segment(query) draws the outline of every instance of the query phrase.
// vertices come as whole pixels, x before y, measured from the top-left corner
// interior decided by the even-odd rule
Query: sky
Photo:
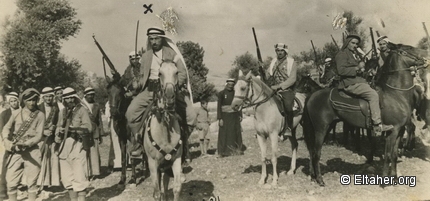
[[[321,48],[327,42],[331,41],[330,35],[334,36],[336,40],[340,44],[342,30],[334,30],[332,26],[332,20],[339,13],[350,10],[364,19],[363,24],[364,28],[372,27],[384,35],[388,35],[393,42],[401,43],[415,46],[420,39],[425,36],[422,24],[424,21],[430,29],[430,12],[426,12],[430,5],[430,1],[424,0],[393,0],[389,1],[375,0],[273,0],[269,1],[255,0],[183,0],[179,1],[169,0],[101,0],[97,1],[79,0],[70,0],[71,5],[77,9],[77,17],[83,23],[78,34],[63,43],[61,52],[71,59],[78,59],[84,70],[94,72],[101,76],[103,75],[101,55],[93,41],[92,35],[95,34],[96,38],[119,72],[123,72],[128,64],[128,54],[134,50],[135,44],[136,24],[139,19],[138,42],[138,47],[146,47],[146,30],[151,27],[162,27],[161,21],[156,17],[170,6],[180,16],[177,25],[178,35],[167,34],[175,41],[190,41],[198,43],[205,49],[204,63],[208,67],[210,77],[226,78],[226,74],[231,68],[235,57],[248,52],[256,56],[256,49],[251,27],[255,28],[263,59],[269,56],[275,56],[274,44],[281,42],[287,44],[291,55],[311,49],[310,39],[314,42],[315,46]],[[0,0],[0,23],[4,22],[5,17],[14,13],[16,9],[15,0]],[[152,4],[153,13],[144,14],[144,4]],[[0,28],[0,37],[4,34],[4,30]],[[381,18],[385,24],[385,29],[381,24]]]

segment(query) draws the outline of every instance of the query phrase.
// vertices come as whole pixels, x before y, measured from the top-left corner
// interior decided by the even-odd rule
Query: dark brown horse
[[[127,121],[125,115],[125,113],[132,99],[125,98],[125,91],[124,87],[120,84],[119,74],[112,79],[106,78],[108,84],[107,88],[108,94],[108,100],[111,113],[111,122],[116,133],[117,133],[121,150],[121,166],[122,164],[121,175],[119,185],[124,185],[126,181],[126,171],[128,162],[127,145],[127,141],[131,141],[133,137],[130,130],[127,125]],[[131,184],[136,184],[135,160],[132,157],[131,161],[132,171],[132,176],[129,182]],[[143,156],[142,162],[145,166],[145,157]]]
[[[383,123],[389,125],[393,125],[394,129],[387,134],[386,137],[383,176],[397,176],[397,149],[400,141],[399,130],[410,120],[413,104],[413,90],[414,85],[410,67],[420,65],[424,63],[419,54],[418,50],[410,46],[390,44],[391,53],[387,58],[384,65],[381,69],[381,74],[378,85],[381,107],[381,114]],[[331,100],[331,89],[323,89],[312,94],[305,106],[305,110],[303,115],[305,140],[310,154],[310,171],[312,180],[317,182],[321,186],[325,186],[321,173],[319,162],[321,155],[321,150],[324,138],[331,123],[336,120],[340,119],[353,126],[364,128],[371,128],[365,115],[357,115],[357,113],[352,114],[348,112],[340,112],[334,109]],[[373,158],[373,151],[370,152],[372,157],[368,158],[368,162],[372,162]],[[372,147],[376,146],[374,140],[371,139]]]

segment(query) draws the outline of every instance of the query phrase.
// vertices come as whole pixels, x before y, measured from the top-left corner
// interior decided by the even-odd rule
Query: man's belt
[[[221,107],[221,111],[226,113],[230,113],[237,112],[237,111],[233,109],[230,105],[225,105]]]
[[[148,90],[149,91],[159,91],[161,87],[160,84],[159,80],[157,79],[149,79],[147,84]]]

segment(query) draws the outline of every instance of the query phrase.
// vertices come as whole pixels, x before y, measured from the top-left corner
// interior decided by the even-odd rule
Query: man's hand
[[[129,91],[125,93],[125,97],[128,98],[133,96],[133,93],[130,91]]]
[[[14,150],[12,150],[14,145],[13,144],[10,140],[6,139],[4,139],[4,146],[7,151],[11,152]]]
[[[281,88],[277,85],[273,85],[272,87],[271,85],[271,89],[275,90],[276,91],[280,89]]]
[[[223,120],[221,118],[219,121],[219,126],[222,127],[223,125]]]
[[[365,67],[365,63],[362,61],[361,61],[358,66],[360,68],[364,68]]]
[[[53,133],[53,131],[49,129],[45,130],[44,130],[43,134],[46,136],[48,136],[48,137],[52,135]]]
[[[54,140],[56,144],[57,143],[61,143],[62,139],[57,135],[56,135]]]

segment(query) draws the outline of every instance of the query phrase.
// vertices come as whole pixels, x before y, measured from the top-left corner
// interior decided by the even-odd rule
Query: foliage
[[[248,52],[244,53],[244,54],[237,56],[233,62],[233,68],[228,72],[228,76],[231,78],[237,78],[239,70],[241,70],[245,74],[249,72],[251,70],[254,75],[259,75],[258,69],[259,65],[258,59]],[[268,68],[272,59],[271,57],[267,57],[263,62],[263,68],[266,69]]]
[[[353,15],[355,14],[351,11],[346,11],[343,16],[347,18],[346,30],[348,33],[349,34],[355,34],[361,37],[361,42],[359,46],[363,48],[361,49],[365,49],[366,47],[366,42],[368,38],[367,34],[366,33],[366,29],[365,29],[361,27],[360,26],[363,21],[363,18]]]
[[[421,38],[417,45],[417,48],[421,49],[428,50],[429,48],[428,38],[426,37],[422,37],[424,38]]]
[[[176,43],[181,52],[184,58],[188,70],[193,96],[193,102],[198,102],[201,100],[216,100],[216,95],[215,84],[207,82],[207,75],[209,70],[203,62],[204,53],[204,49],[197,43],[190,41],[185,42],[181,41]]]
[[[80,28],[81,21],[76,19],[76,13],[75,9],[71,7],[68,1],[62,0],[17,0],[17,5],[18,9],[14,16],[8,20],[4,25],[6,32],[1,41],[1,50],[4,56],[2,59],[5,65],[2,71],[2,79],[16,91],[21,91],[29,87],[33,87],[40,90],[44,87],[49,86],[53,87],[58,85],[67,86],[81,86],[84,78],[83,72],[80,71],[81,66],[77,60],[68,61],[64,56],[60,54],[61,42],[76,34]]]

